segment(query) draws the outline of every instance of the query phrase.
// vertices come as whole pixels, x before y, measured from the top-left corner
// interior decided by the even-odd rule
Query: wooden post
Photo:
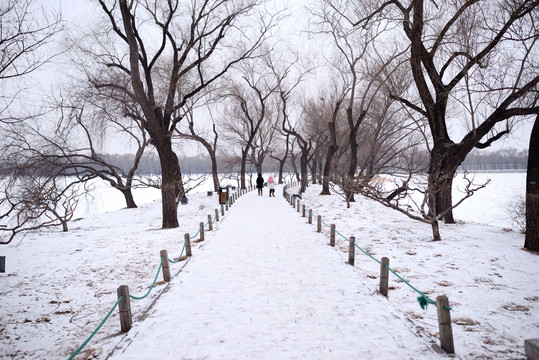
[[[204,229],[204,223],[202,222],[200,222],[200,241],[204,241],[205,240]]]
[[[311,224],[312,224],[312,209],[309,209],[308,223]]]
[[[170,282],[171,277],[170,273],[170,269],[168,259],[168,254],[167,250],[161,250],[160,253],[160,259],[164,259],[162,261],[163,279],[166,282]]]
[[[389,259],[386,257],[382,257],[380,267],[380,281],[379,290],[383,295],[387,297],[388,295],[388,286],[389,268],[388,270],[389,264]]]
[[[219,213],[218,209],[215,209],[215,216],[216,222],[219,222]]]
[[[320,234],[321,230],[321,215],[318,215],[317,218],[317,232],[319,232]]]
[[[225,206],[225,210],[228,211],[229,209],[229,201],[231,200],[227,200]]]
[[[191,248],[190,237],[189,233],[186,233],[184,236],[185,241],[186,245],[185,246],[186,252],[186,256],[192,256]]]
[[[224,206],[225,205],[221,204],[221,215],[224,216],[225,210],[224,211]]]
[[[353,266],[354,266],[355,260],[355,244],[354,246],[355,241],[355,237],[353,236],[350,237],[349,246],[349,256],[348,263]]]
[[[302,207],[302,217],[306,217],[306,208],[304,204]]]
[[[335,224],[331,224],[330,227],[330,246],[334,247],[335,245]]]
[[[298,199],[297,204],[297,212],[300,212],[300,202]]]
[[[292,196],[291,203],[291,205],[294,209],[295,205],[296,198]]]
[[[132,325],[132,319],[130,303],[129,290],[127,285],[121,285],[117,290],[117,294],[119,300],[121,296],[122,297],[119,303],[119,312],[120,316],[121,332],[128,332]]]
[[[208,216],[208,227],[209,225],[208,231],[212,231],[213,229],[212,217],[210,213]]]
[[[438,317],[440,338],[441,346],[447,353],[452,354],[454,353],[454,346],[452,330],[451,323],[451,319],[449,307],[449,302],[447,296],[441,295],[442,296],[437,296],[436,301],[437,311]]]

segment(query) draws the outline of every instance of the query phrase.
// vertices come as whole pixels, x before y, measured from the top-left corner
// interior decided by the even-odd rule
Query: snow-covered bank
[[[65,233],[52,229],[29,234],[25,239],[0,248],[0,255],[7,256],[6,274],[0,274],[0,358],[30,359],[66,359],[89,336],[116,301],[116,290],[119,285],[129,284],[131,293],[138,296],[146,293],[157,271],[160,250],[167,249],[170,257],[180,255],[184,232],[196,232],[199,222],[204,221],[217,205],[217,197],[201,193],[190,195],[188,205],[179,207],[180,229],[160,230],[160,201],[143,204],[137,209],[125,209],[87,217],[71,224],[71,232]],[[360,196],[350,210],[338,195],[319,197],[320,186],[310,186],[304,199],[316,214],[321,214],[327,223],[334,223],[345,236],[355,235],[357,243],[378,258],[385,256],[390,258],[392,268],[433,299],[438,295],[447,294],[451,303],[456,353],[463,359],[506,359],[523,358],[523,343],[525,338],[539,337],[539,282],[539,256],[522,251],[523,235],[492,226],[471,224],[441,225],[442,242],[430,242],[431,228],[427,225],[416,222]],[[414,291],[390,275],[389,303],[424,329],[424,333],[435,338],[438,331],[435,308],[431,306],[424,312],[419,306]],[[106,354],[120,340],[118,315],[117,310],[85,349],[93,354]],[[379,264],[357,253],[356,266],[362,276],[376,288]],[[132,302],[135,320],[151,303],[165,285],[159,283],[147,299]],[[336,251],[346,261],[347,244],[338,237]],[[497,194],[493,181],[483,192]],[[306,231],[314,231],[314,227],[306,226]],[[361,289],[344,289],[345,293]],[[329,230],[324,227],[326,238]],[[289,216],[301,216],[294,212]]]
[[[442,242],[433,242],[430,226],[409,219],[403,215],[365,198],[358,196],[349,210],[337,195],[320,197],[321,186],[310,186],[304,197],[306,207],[310,208],[328,224],[335,223],[338,231],[347,237],[355,235],[357,244],[377,258],[388,257],[392,268],[417,288],[433,299],[438,295],[447,295],[453,308],[452,315],[456,353],[466,359],[492,358],[501,359],[523,358],[523,344],[525,339],[539,337],[539,256],[523,250],[524,235],[514,232],[508,232],[498,227],[471,224],[441,225]],[[389,301],[401,309],[428,334],[435,337],[438,332],[435,307],[431,307],[423,312],[416,301],[417,294],[405,284],[390,275],[390,286]],[[356,255],[356,265],[366,277],[371,279],[373,286],[378,282],[379,265],[364,255]],[[341,238],[337,236],[337,246],[345,261],[348,244]],[[329,229],[324,226],[324,232],[329,233]]]

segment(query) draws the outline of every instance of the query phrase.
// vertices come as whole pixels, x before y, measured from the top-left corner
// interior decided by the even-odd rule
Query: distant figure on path
[[[274,180],[272,176],[271,175],[268,179],[269,195],[269,197],[275,197],[275,184]]]
[[[270,190],[270,197],[275,197],[275,182],[271,176],[270,174],[270,177],[268,179],[268,187]]]
[[[261,196],[263,195],[264,180],[261,173],[259,173],[257,178],[256,181],[256,186],[258,190],[258,195]]]

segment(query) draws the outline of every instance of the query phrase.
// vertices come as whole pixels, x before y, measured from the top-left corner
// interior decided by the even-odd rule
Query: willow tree
[[[184,194],[180,165],[173,147],[173,135],[179,123],[186,114],[188,102],[226,73],[235,64],[250,57],[262,43],[265,34],[273,24],[273,18],[266,19],[258,10],[259,0],[234,0],[228,1],[214,0],[192,1],[172,0],[121,0],[111,1],[99,0],[107,24],[93,35],[97,40],[88,49],[94,56],[98,69],[90,74],[90,82],[103,91],[124,93],[138,105],[142,116],[135,119],[143,124],[160,159],[162,182],[161,187],[163,219],[162,228],[178,227],[177,210],[178,201]],[[134,118],[139,116],[138,112],[125,114]],[[117,79],[129,79],[127,86]]]
[[[375,6],[367,10],[354,25],[361,28],[373,26],[385,26],[388,22],[400,24],[402,31],[398,36],[409,43],[408,62],[416,91],[405,96],[395,96],[398,100],[427,119],[432,143],[429,168],[430,210],[434,215],[444,213],[443,219],[447,223],[454,222],[452,211],[452,183],[458,167],[474,148],[486,148],[509,133],[518,121],[539,112],[537,91],[539,81],[536,20],[538,16],[539,0],[465,0],[442,2],[427,0],[391,0],[387,1],[375,1]],[[367,8],[363,8],[347,18],[352,22],[351,18]]]

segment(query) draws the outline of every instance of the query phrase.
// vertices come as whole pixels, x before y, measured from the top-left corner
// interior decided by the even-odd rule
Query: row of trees
[[[526,170],[528,159],[528,151],[524,150],[517,150],[513,148],[508,148],[493,152],[487,152],[472,151],[462,163],[462,167],[467,170]]]
[[[360,193],[432,226],[434,239],[439,241],[438,221],[453,222],[452,209],[487,184],[469,184],[461,198],[453,199],[451,190],[456,171],[473,149],[485,149],[511,132],[514,127],[539,115],[536,31],[538,0],[460,0],[441,4],[427,0],[354,2],[347,0],[322,0],[312,5],[308,35],[319,44],[315,53],[306,53],[280,40],[278,27],[286,18],[286,12],[261,1],[98,0],[102,16],[95,28],[82,28],[74,34],[67,51],[74,69],[72,81],[53,92],[47,110],[57,118],[44,127],[26,119],[23,124],[15,124],[2,114],[2,125],[12,131],[2,150],[7,155],[25,159],[76,177],[78,183],[99,176],[125,195],[128,206],[136,206],[130,192],[144,153],[152,152],[159,158],[164,228],[178,227],[177,204],[187,192],[177,154],[186,140],[198,143],[208,154],[215,190],[220,184],[218,173],[225,167],[237,166],[240,186],[245,189],[251,166],[260,173],[270,158],[279,164],[279,181],[287,164],[300,176],[301,191],[305,191],[310,179],[323,185],[322,195],[337,189],[349,204]],[[102,154],[103,140],[111,136],[131,144],[134,156],[127,172]],[[529,220],[526,247],[538,250],[537,190],[529,186]],[[537,183],[537,170],[530,155],[528,184]],[[1,10],[16,17],[19,1]],[[57,25],[49,20],[45,29],[35,32],[46,34]],[[23,57],[30,62],[33,54],[27,50]],[[410,212],[410,204],[415,204],[418,211]]]

